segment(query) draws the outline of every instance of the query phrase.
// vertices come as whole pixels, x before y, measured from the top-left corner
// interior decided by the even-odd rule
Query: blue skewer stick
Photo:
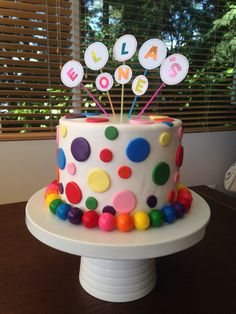
[[[137,100],[138,96],[139,95],[135,95],[132,105],[128,114],[128,119],[130,119],[132,112]],[[145,69],[144,74],[145,77],[147,74],[147,69]]]

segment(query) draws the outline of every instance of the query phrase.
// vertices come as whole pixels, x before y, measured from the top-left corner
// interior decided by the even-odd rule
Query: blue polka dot
[[[161,123],[164,124],[170,127],[173,127],[173,123],[168,121],[165,121]]]
[[[134,162],[141,162],[145,160],[148,156],[150,152],[150,145],[147,140],[146,140],[143,138],[136,138],[132,140],[131,140],[127,146],[126,150],[126,154],[129,159]]]
[[[58,151],[57,158],[58,166],[60,169],[64,169],[66,164],[66,158],[64,152],[62,148],[59,148]]]

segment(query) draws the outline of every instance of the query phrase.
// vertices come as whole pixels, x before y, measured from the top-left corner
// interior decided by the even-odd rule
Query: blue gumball
[[[174,209],[171,205],[166,205],[162,207],[161,210],[162,211],[164,215],[164,219],[166,223],[173,223],[176,219],[176,213]]]
[[[60,219],[65,220],[67,219],[67,215],[69,210],[70,210],[71,206],[70,205],[65,203],[61,203],[61,205],[60,203],[56,209],[56,214]]]

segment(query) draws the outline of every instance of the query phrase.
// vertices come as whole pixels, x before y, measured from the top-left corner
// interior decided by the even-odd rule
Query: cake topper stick
[[[155,38],[148,40],[144,42],[139,51],[138,56],[139,62],[145,70],[143,76],[147,76],[147,70],[155,69],[155,68],[159,67],[166,57],[167,53],[167,49],[164,43],[164,42],[159,39]],[[128,117],[130,119],[132,112],[137,100],[138,96],[139,96],[145,93],[146,92],[140,93],[136,93],[135,90],[141,90],[140,86],[142,86],[138,83],[137,82],[136,88],[133,89],[133,93],[134,92],[136,96],[134,98],[131,108],[129,112]],[[145,84],[142,88],[146,88]]]
[[[71,88],[75,87],[80,85],[88,94],[94,101],[103,113],[107,116],[108,116],[108,114],[103,108],[95,97],[84,85],[81,81],[82,81],[84,75],[84,71],[82,66],[79,61],[71,60],[64,64],[61,71],[61,79],[64,85]]]
[[[107,75],[106,74],[102,75],[102,69],[108,61],[109,57],[108,49],[107,48],[103,43],[99,42],[94,42],[86,48],[84,56],[84,60],[87,67],[92,70],[97,71],[95,70],[100,70],[99,80],[97,77],[96,82],[96,86],[99,90],[103,92],[107,92],[108,99],[109,101],[113,116],[115,115],[114,109],[109,92],[108,92],[113,85],[113,80],[111,76]]]
[[[137,42],[136,38],[132,35],[128,34],[126,34],[117,39],[113,48],[113,54],[115,59],[120,62],[123,62],[123,65],[122,65],[116,69],[115,74],[115,80],[120,84],[122,84],[121,93],[121,110],[120,114],[121,122],[123,119],[123,113],[124,91],[124,84],[128,83],[130,80],[132,76],[132,71],[130,67],[126,65],[125,66],[125,61],[128,60],[133,57],[137,47]]]
[[[140,119],[141,116],[153,100],[158,94],[165,85],[175,85],[181,82],[186,76],[188,72],[189,67],[189,63],[186,57],[180,54],[173,54],[166,58],[162,64],[160,70],[160,76],[163,82],[144,107],[138,115],[136,119]]]

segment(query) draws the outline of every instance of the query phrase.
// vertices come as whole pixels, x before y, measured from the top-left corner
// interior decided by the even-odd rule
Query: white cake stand
[[[76,226],[71,224],[67,221],[63,221],[52,214],[44,203],[44,188],[33,195],[28,202],[26,208],[26,224],[30,232],[39,240],[47,245],[62,251],[81,256],[81,261],[79,278],[82,286],[88,293],[100,299],[115,302],[126,302],[141,298],[150,292],[154,287],[156,283],[156,274],[155,257],[165,256],[188,248],[194,245],[204,237],[206,226],[210,217],[210,211],[206,201],[193,191],[193,201],[190,213],[170,225],[166,225],[159,228],[150,228],[145,231],[134,231],[127,233],[123,233],[118,231],[104,232],[99,229],[87,229],[82,226]]]

